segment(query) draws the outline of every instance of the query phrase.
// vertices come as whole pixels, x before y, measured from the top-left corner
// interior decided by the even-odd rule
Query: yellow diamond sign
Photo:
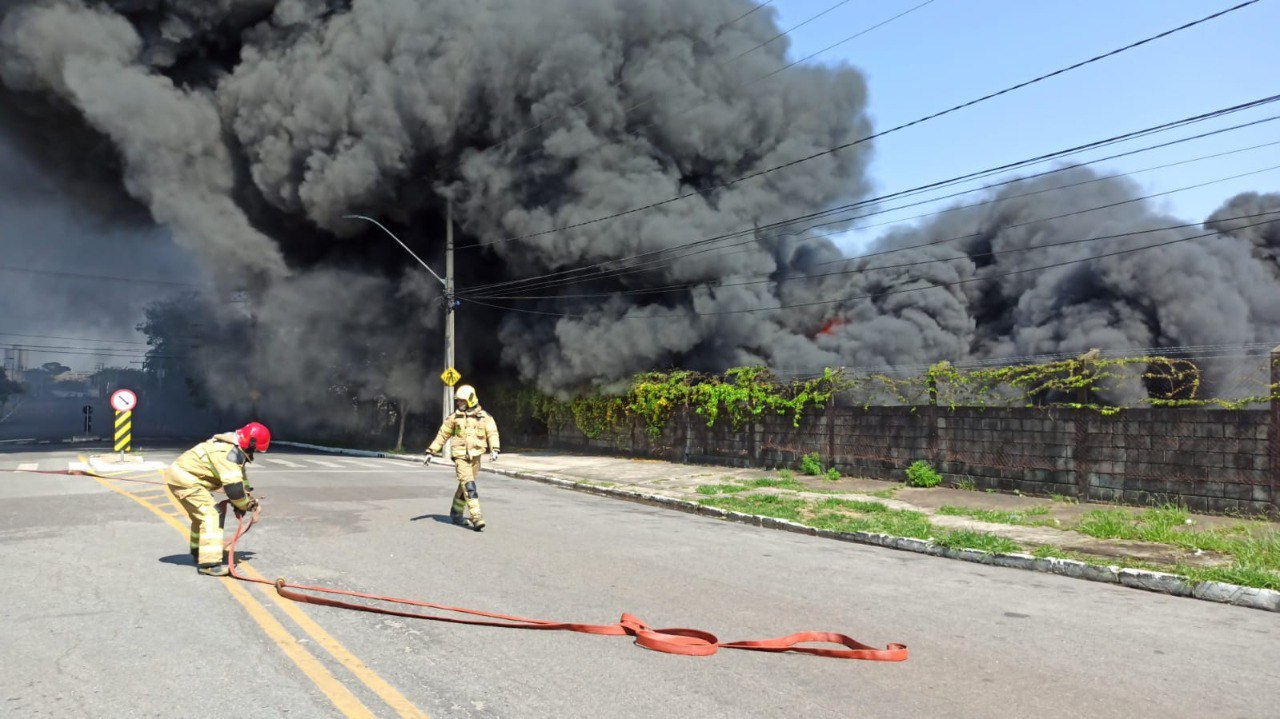
[[[439,376],[445,384],[449,386],[453,386],[462,378],[455,368],[449,367]]]

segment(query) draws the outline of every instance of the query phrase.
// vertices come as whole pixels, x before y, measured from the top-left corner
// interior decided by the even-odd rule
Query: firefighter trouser
[[[469,512],[472,520],[476,521],[481,519],[481,511],[476,484],[476,478],[480,469],[480,457],[472,458],[455,458],[454,461],[458,483],[458,487],[453,498],[451,509],[451,516],[457,518],[462,517],[464,508]]]
[[[208,490],[202,487],[181,487],[170,485],[170,490],[190,517],[191,523],[189,540],[192,553],[196,555],[198,565],[221,564],[223,560],[223,533],[214,498]]]

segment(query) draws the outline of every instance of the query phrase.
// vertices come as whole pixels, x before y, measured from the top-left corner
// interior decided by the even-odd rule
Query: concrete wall
[[[539,437],[524,437],[525,444],[698,463],[738,466],[794,468],[805,453],[818,452],[825,467],[833,465],[845,474],[902,481],[905,468],[915,460],[927,460],[951,482],[967,478],[977,487],[1034,494],[1060,494],[1084,499],[1141,505],[1166,501],[1180,502],[1195,511],[1275,513],[1280,505],[1280,467],[1275,410],[1145,409],[1104,416],[1089,410],[1045,410],[1029,408],[835,407],[804,417],[796,428],[790,418],[771,416],[737,429],[722,425],[710,428],[693,413],[677,415],[659,437],[652,437],[639,422],[588,440],[572,424]]]

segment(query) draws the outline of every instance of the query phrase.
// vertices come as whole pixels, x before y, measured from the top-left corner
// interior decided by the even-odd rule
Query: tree
[[[21,393],[24,387],[15,381],[8,379],[5,368],[0,368],[0,405],[3,405],[12,395]]]
[[[143,365],[144,370],[157,388],[163,391],[182,386],[196,405],[201,407],[208,406],[208,397],[202,373],[198,365],[198,354],[210,341],[207,336],[210,330],[198,318],[211,316],[208,305],[194,293],[151,303],[145,309],[145,320],[136,327],[147,336],[150,347]]]
[[[49,377],[55,377],[71,371],[71,368],[58,362],[49,362],[42,365],[41,369],[48,373]]]

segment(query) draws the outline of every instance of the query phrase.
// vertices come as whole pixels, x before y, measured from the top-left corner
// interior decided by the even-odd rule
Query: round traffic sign
[[[120,389],[113,393],[110,400],[111,406],[117,411],[123,412],[132,410],[136,408],[138,402],[136,394],[132,391],[127,389]]]

